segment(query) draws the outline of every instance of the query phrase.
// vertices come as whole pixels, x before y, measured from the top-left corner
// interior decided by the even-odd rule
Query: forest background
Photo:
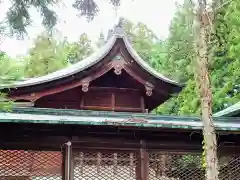
[[[140,22],[136,24],[124,18],[124,27],[126,32],[134,47],[142,58],[150,64],[155,69],[166,76],[182,83],[186,83],[186,86],[180,94],[175,96],[155,110],[156,113],[161,114],[184,115],[199,115],[201,111],[200,106],[200,99],[197,87],[194,73],[195,69],[192,59],[195,58],[193,28],[194,16],[192,4],[187,0],[185,0],[183,4],[178,6],[170,26],[170,32],[168,38],[161,40],[144,24]],[[218,15],[215,20],[213,26],[215,33],[208,48],[213,55],[209,62],[209,66],[213,95],[213,112],[216,112],[236,103],[240,98],[240,28],[240,4],[235,0],[219,9]],[[82,34],[77,42],[70,42],[66,39],[62,40],[58,40],[54,35],[48,32],[44,32],[35,39],[33,47],[29,49],[28,54],[24,56],[13,58],[4,52],[0,51],[0,84],[7,84],[17,80],[41,76],[55,71],[71,65],[80,61],[90,55],[95,51],[106,43],[107,38],[101,33],[98,41],[95,45],[86,34]]]

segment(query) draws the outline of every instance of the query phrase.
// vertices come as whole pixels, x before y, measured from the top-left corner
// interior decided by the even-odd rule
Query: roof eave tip
[[[187,84],[185,83],[179,83],[179,87],[184,88],[185,88]]]
[[[174,89],[174,93],[179,93],[183,90],[186,85],[184,84],[174,84],[176,85]]]
[[[186,87],[186,83],[182,83],[176,82],[172,84],[174,85],[178,88],[182,89]]]

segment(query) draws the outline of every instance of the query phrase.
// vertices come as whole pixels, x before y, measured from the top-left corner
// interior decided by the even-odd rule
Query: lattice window
[[[136,155],[133,153],[113,153],[91,152],[74,152],[73,154],[74,166],[74,180],[115,180],[119,179],[124,180],[136,180]]]
[[[14,150],[0,150],[0,180],[61,180],[62,178],[62,156],[61,152],[51,151],[34,151]]]

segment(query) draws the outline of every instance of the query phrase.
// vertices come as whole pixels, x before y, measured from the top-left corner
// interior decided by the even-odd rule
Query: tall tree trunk
[[[208,46],[209,37],[211,32],[210,26],[212,23],[207,13],[206,8],[206,0],[198,0],[197,24],[196,28],[197,44],[197,73],[198,71],[197,77],[199,85],[200,94],[201,102],[202,117],[203,127],[203,133],[205,142],[206,150],[206,180],[218,180],[218,174],[219,174],[218,170],[217,147],[216,134],[215,132],[212,115],[212,93],[208,69],[208,63],[209,57],[207,45]]]

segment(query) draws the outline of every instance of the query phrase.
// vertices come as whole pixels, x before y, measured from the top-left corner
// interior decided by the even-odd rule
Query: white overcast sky
[[[112,27],[115,22],[116,24],[116,14],[114,10],[110,4],[108,0],[96,0],[99,6],[100,11],[97,17],[91,23],[87,23],[84,18],[80,18],[76,16],[77,11],[71,7],[73,0],[65,0],[63,5],[59,6],[56,10],[58,14],[59,18],[57,26],[58,31],[60,32],[62,36],[66,36],[69,40],[73,41],[77,39],[81,33],[86,32],[93,41],[97,39],[101,31],[107,34],[108,29]],[[159,38],[163,38],[167,37],[169,25],[173,16],[174,12],[176,8],[175,4],[176,0],[122,0],[122,4],[118,12],[118,16],[124,17],[134,22],[143,22],[151,29],[156,33]],[[32,26],[28,28],[29,37],[24,40],[17,40],[13,38],[9,38],[4,41],[0,46],[1,50],[6,51],[9,55],[13,56],[20,55],[27,53],[28,48],[32,46],[32,41],[37,35],[41,33],[44,29],[41,25],[41,18],[38,13],[33,9],[31,12],[34,22]],[[7,10],[9,6],[9,0],[2,0],[3,4],[0,4],[0,19],[3,19]]]

